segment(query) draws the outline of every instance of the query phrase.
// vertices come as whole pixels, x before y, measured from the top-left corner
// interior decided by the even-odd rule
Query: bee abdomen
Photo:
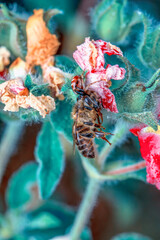
[[[84,157],[89,158],[95,158],[95,153],[94,144],[92,139],[88,139],[84,138],[81,136],[77,137],[80,139],[76,141],[76,146],[77,144],[78,149]]]

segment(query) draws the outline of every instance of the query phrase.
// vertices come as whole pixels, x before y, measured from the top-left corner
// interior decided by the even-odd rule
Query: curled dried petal
[[[30,107],[38,111],[43,118],[53,110],[55,109],[55,103],[54,99],[49,96],[46,96],[42,95],[37,97],[30,93],[29,96],[25,96],[17,95],[16,98],[17,103],[19,107],[26,108],[30,108]]]
[[[19,107],[17,103],[14,95],[8,92],[5,92],[1,97],[1,99],[0,97],[1,102],[5,104],[4,111],[8,111],[15,112],[19,111]]]
[[[109,63],[107,66],[106,73],[107,79],[121,80],[124,79],[125,75],[125,71],[126,72],[124,68],[119,67],[118,65],[113,65],[112,67]]]
[[[31,68],[36,65],[42,65],[50,56],[55,55],[57,51],[60,44],[56,36],[56,35],[50,33],[43,19],[43,9],[38,9],[40,10],[34,10],[34,15],[33,15],[28,19],[26,27],[27,37],[27,53],[26,60],[29,68]]]
[[[105,53],[109,55],[123,55],[121,50],[117,47],[113,45],[110,43],[100,40],[94,41],[95,40],[90,41],[90,38],[86,38],[84,43],[78,46],[77,45],[77,49],[73,54],[73,56],[75,60],[82,69],[82,70],[86,71],[97,70],[99,71],[104,68],[105,61],[104,59],[104,55]]]
[[[42,67],[43,73],[43,78],[44,82],[49,83],[49,85],[52,89],[53,93],[55,97],[59,97],[60,94],[61,96],[60,90],[62,86],[65,82],[65,76],[63,71],[58,68],[54,67],[51,65],[44,64]]]
[[[24,85],[24,81],[23,83],[22,79],[17,78],[17,79],[10,80],[5,82],[1,84],[0,85],[0,96],[6,92],[7,92],[11,93],[15,95],[19,93],[25,89]]]
[[[49,96],[45,96],[43,95],[36,97],[32,94],[30,92],[29,100],[30,104],[30,108],[31,107],[37,110],[44,119],[45,117],[45,116],[55,109],[55,102],[53,98]]]
[[[10,65],[9,70],[10,79],[18,78],[22,78],[24,79],[26,77],[27,73],[27,66],[25,61],[24,61],[19,57]]]
[[[1,47],[0,48],[0,72],[2,72],[5,68],[5,66],[9,65],[10,61],[9,59],[10,57],[10,53],[7,49],[7,48],[3,46]]]

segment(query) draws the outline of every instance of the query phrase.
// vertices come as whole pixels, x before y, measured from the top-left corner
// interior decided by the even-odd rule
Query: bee
[[[103,121],[102,108],[101,100],[99,96],[96,92],[92,91],[87,88],[92,84],[89,84],[86,88],[83,80],[83,76],[75,76],[72,80],[71,84],[73,91],[77,94],[78,94],[77,102],[74,107],[72,112],[72,116],[74,121],[72,132],[74,141],[74,147],[75,149],[75,144],[77,145],[78,149],[84,157],[89,158],[94,158],[96,157],[96,153],[94,143],[94,139],[96,138],[100,138],[106,141],[111,145],[111,143],[106,139],[106,135],[110,135],[112,133],[107,133],[102,130],[102,129],[106,129],[102,126]]]

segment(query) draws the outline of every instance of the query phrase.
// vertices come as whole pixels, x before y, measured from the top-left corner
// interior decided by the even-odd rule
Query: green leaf
[[[158,71],[152,76],[150,80],[145,83],[141,82],[140,81],[140,71],[125,58],[124,57],[120,59],[125,63],[127,71],[125,81],[120,87],[112,90],[116,100],[118,111],[121,113],[127,112],[130,113],[140,113],[151,110],[154,108],[154,100],[152,94],[155,90],[159,84],[159,80],[157,79],[159,75]]]
[[[125,0],[102,0],[104,1],[100,1],[92,12],[91,16],[93,29],[95,30],[99,37],[107,41],[114,42],[120,42],[124,41],[130,32],[132,27],[136,24],[142,21],[141,13],[137,11],[129,11],[129,15],[127,12],[132,9],[130,6],[127,6],[127,1]]]
[[[43,199],[49,198],[55,189],[60,180],[64,167],[64,159],[63,152],[59,138],[59,137],[56,131],[53,127],[50,122],[45,122],[43,125],[41,130],[38,136],[37,143],[35,151],[35,155],[37,160],[39,164],[38,171],[38,183],[40,195]]]
[[[1,10],[0,29],[0,45],[5,46],[11,51],[14,56],[19,57],[17,56],[24,58],[24,57],[26,53],[26,21],[22,19],[17,18],[12,12],[10,12],[4,4],[0,4]]]
[[[43,16],[44,22],[45,20],[47,27],[49,25],[49,21],[50,21],[52,17],[58,14],[62,14],[63,12],[61,10],[57,9],[48,9],[50,10],[45,11]]]
[[[154,69],[156,69],[160,68],[160,25],[156,25],[156,27],[152,22],[147,16],[143,15],[143,19],[144,29],[143,37],[141,38],[141,42],[139,48],[139,56],[143,64]]]
[[[47,84],[43,84],[39,85],[36,85],[36,86],[32,88],[30,92],[35,96],[37,96],[46,95],[46,96],[50,94],[49,85]]]
[[[49,86],[48,84],[38,84],[40,85],[33,83],[31,76],[28,73],[25,80],[25,84],[24,82],[26,88],[28,88],[31,93],[36,96],[47,95],[51,94],[50,93]]]
[[[145,236],[137,233],[124,233],[120,234],[112,238],[111,240],[151,240],[151,238]]]
[[[32,198],[31,191],[30,192],[32,185],[33,187],[36,183],[36,178],[37,164],[33,162],[31,162],[22,166],[18,171],[13,174],[9,181],[9,182],[6,193],[6,199],[7,205],[11,208],[17,208],[22,207],[28,203],[31,199]]]
[[[30,222],[34,221],[34,219],[38,219],[39,216],[46,214],[51,217],[52,214],[53,218],[52,220],[52,224],[54,219],[55,224],[50,227],[49,226],[45,228],[41,227],[37,228],[30,228],[29,224],[28,223],[25,229],[25,235],[29,237],[34,236],[35,239],[42,240],[40,239],[47,240],[57,236],[61,236],[66,234],[66,229],[69,229],[73,223],[74,219],[75,213],[73,209],[64,204],[61,204],[52,200],[53,201],[45,201],[39,208],[28,213],[26,221],[29,223]]]
[[[158,127],[157,124],[158,126],[158,124],[155,118],[152,113],[153,112],[144,112],[140,113],[124,113],[119,115],[122,116],[124,118],[137,122],[143,123],[148,125],[154,129],[156,131]]]
[[[54,228],[58,227],[62,224],[61,220],[57,218],[57,217],[50,213],[46,212],[42,212],[39,214],[34,218],[30,219],[27,225],[27,228],[34,229],[41,229]]]
[[[61,69],[62,71],[70,73],[74,73],[76,69],[78,66],[76,62],[71,58],[67,56],[63,55],[56,55],[55,58],[55,67],[57,67]]]
[[[26,76],[24,84],[26,88],[28,88],[30,90],[37,85],[35,83],[34,84],[31,77],[28,73],[27,76]]]
[[[67,97],[65,97],[65,100],[61,101],[58,102],[56,106],[56,110],[51,112],[50,116],[52,124],[53,124],[57,131],[63,133],[68,140],[71,141],[72,141],[73,137],[72,136],[72,130],[73,120],[71,115],[72,111],[72,110],[74,103],[72,100],[67,99]]]

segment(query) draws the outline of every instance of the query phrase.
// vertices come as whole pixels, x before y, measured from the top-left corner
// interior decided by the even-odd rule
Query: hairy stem
[[[90,177],[89,180],[87,188],[81,204],[77,215],[73,226],[70,235],[70,239],[73,240],[79,240],[82,232],[89,219],[95,204],[100,188],[100,187],[103,182],[102,180],[100,181],[96,179],[94,179]],[[112,145],[106,144],[102,150],[98,159],[98,164],[101,170],[102,170],[105,162],[110,153],[115,147],[118,144],[119,140],[123,138],[126,133],[128,129],[125,125],[120,122],[118,122],[115,128],[114,134],[110,139],[110,143],[111,141]]]
[[[130,166],[127,166],[116,170],[110,171],[108,171],[105,173],[103,173],[109,176],[118,175],[124,174],[130,172],[137,171],[146,167],[146,163],[145,161],[141,161],[137,163]]]
[[[2,139],[0,143],[0,184],[2,180],[2,178],[4,173],[10,158],[15,150],[16,146],[23,131],[24,126],[24,122],[18,121],[13,121],[8,123],[3,134]]]
[[[109,155],[110,153],[115,147],[119,142],[123,138],[125,137],[128,131],[128,129],[125,124],[120,121],[119,121],[116,126],[114,131],[113,134],[109,140],[111,143],[111,145],[107,144],[105,145],[100,154],[98,160],[99,165],[102,170],[105,162],[105,161]]]
[[[71,232],[70,237],[71,240],[77,240],[79,239],[82,232],[90,217],[91,213],[93,209],[99,192],[100,187],[100,183],[97,180],[90,178],[88,183],[87,188],[78,212],[75,220],[74,225]]]

